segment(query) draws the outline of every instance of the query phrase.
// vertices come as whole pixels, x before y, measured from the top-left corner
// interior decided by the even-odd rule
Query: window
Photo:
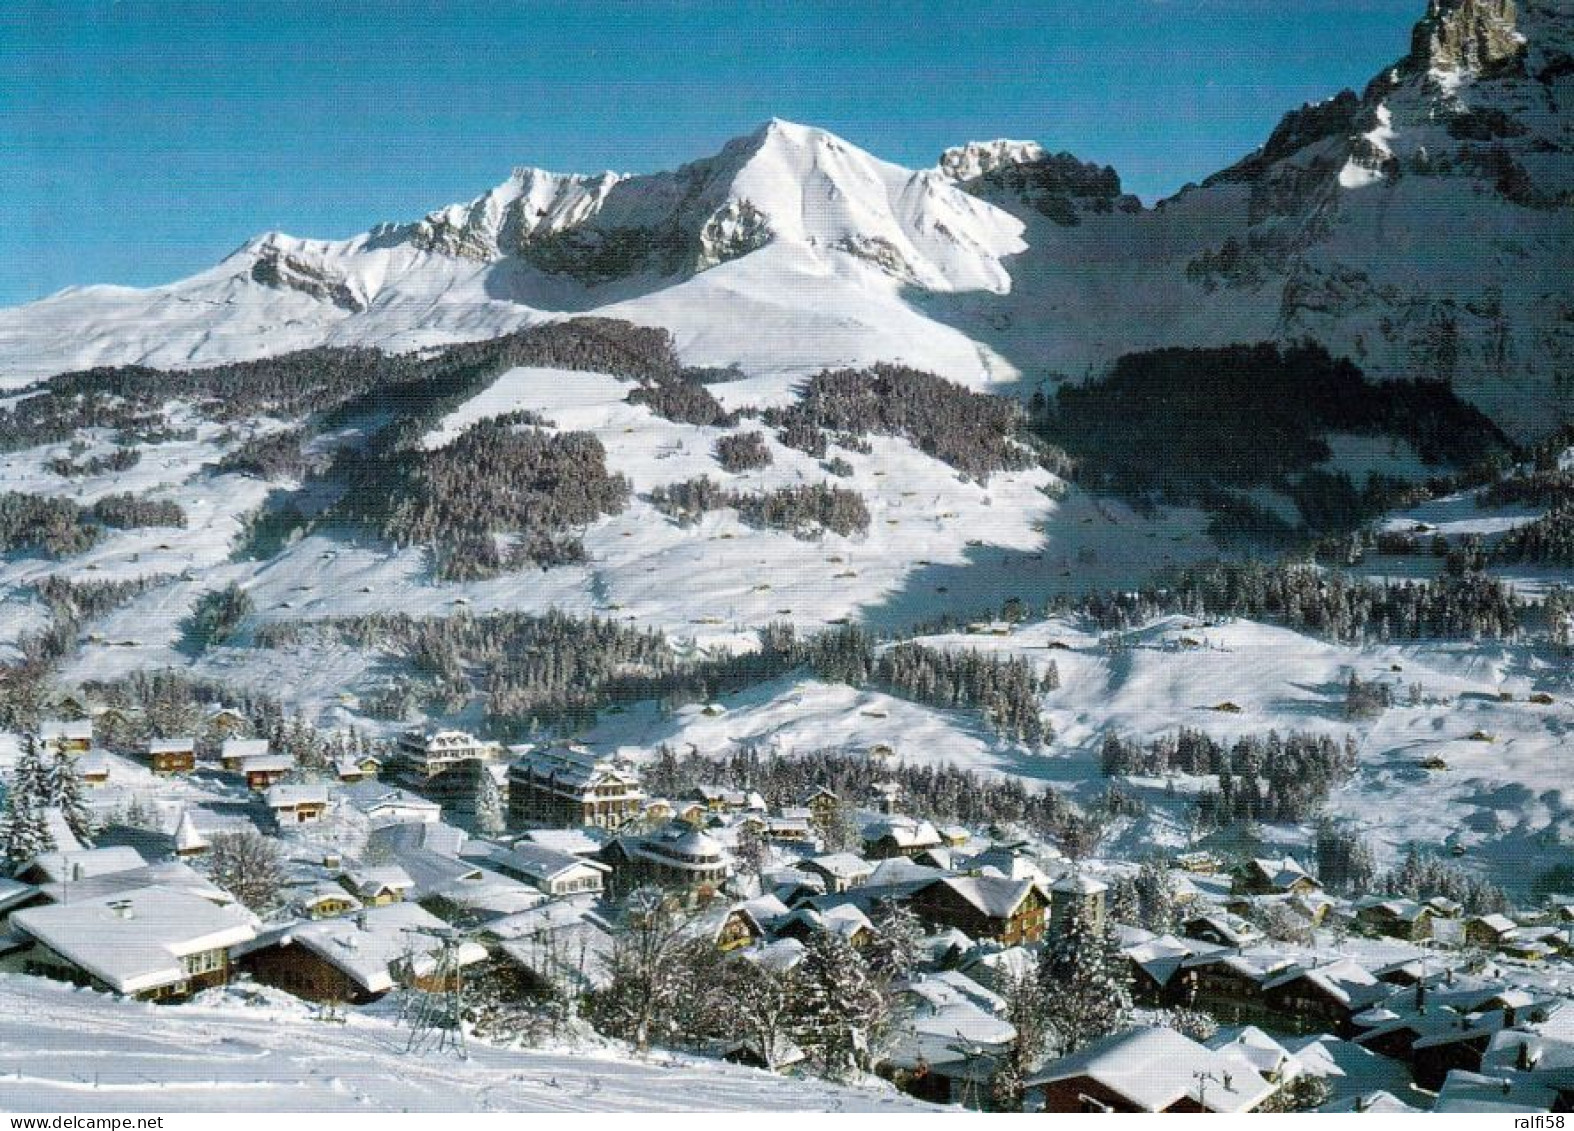
[[[226,965],[226,952],[222,949],[214,949],[182,957],[182,968],[187,975],[199,975],[224,969]]]

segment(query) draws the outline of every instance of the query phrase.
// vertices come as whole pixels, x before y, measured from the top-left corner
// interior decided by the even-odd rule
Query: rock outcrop
[[[1418,69],[1427,70],[1489,73],[1514,64],[1524,55],[1525,41],[1516,29],[1516,10],[1514,0],[1430,0],[1427,15],[1414,27],[1409,62]]]

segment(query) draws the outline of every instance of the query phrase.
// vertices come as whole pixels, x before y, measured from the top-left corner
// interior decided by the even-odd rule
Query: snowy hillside
[[[663,1052],[640,1060],[601,1043],[582,1049],[507,1051],[472,1042],[467,1060],[450,1051],[407,1054],[409,1031],[385,1011],[380,1016],[358,1011],[344,1024],[323,1024],[309,1005],[276,991],[231,988],[206,1001],[177,1007],[148,1005],[21,975],[0,975],[0,1074],[5,1078],[4,1105],[9,1111],[344,1112],[812,1111],[907,1112],[936,1109],[891,1090],[858,1090]]]

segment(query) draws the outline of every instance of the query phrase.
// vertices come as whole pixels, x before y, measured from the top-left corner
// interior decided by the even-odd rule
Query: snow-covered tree
[[[52,851],[57,847],[46,822],[42,808],[26,793],[13,789],[7,792],[4,808],[0,812],[0,849],[10,870],[14,871],[40,854]]]
[[[249,829],[243,831],[218,833],[213,836],[205,865],[214,884],[228,892],[253,911],[260,914],[270,911],[277,905],[283,878],[282,865],[277,842],[255,830]]]
[[[659,890],[643,888],[628,895],[607,963],[607,984],[596,992],[590,1003],[590,1018],[600,1031],[629,1041],[642,1052],[667,1033],[670,1018],[688,983],[677,957],[692,938],[688,926],[690,917],[672,906]]]
[[[49,801],[47,778],[35,736],[28,734],[23,737],[22,748],[6,793],[4,807],[0,812],[0,850],[10,868],[14,870],[40,854],[54,850],[56,846],[45,816],[45,809]]]
[[[1038,972],[1047,1008],[1047,1018],[1053,1029],[1062,1056],[1124,1027],[1129,1022],[1132,1006],[1130,969],[1110,925],[1100,931],[1088,916],[1072,913],[1057,932],[1049,948],[1042,954]]]
[[[804,958],[794,970],[795,1037],[822,1075],[839,1079],[851,1077],[869,1068],[869,1050],[888,1015],[889,1005],[876,977],[858,950],[842,935],[832,930],[813,931],[806,942]]]
[[[83,798],[81,782],[73,758],[61,751],[56,753],[46,769],[46,793],[48,804],[58,808],[71,832],[85,847],[91,844],[94,823],[92,815]]]
[[[824,850],[828,853],[854,850],[861,847],[859,830],[852,816],[851,807],[843,800],[839,799],[835,805],[828,806],[812,820],[813,828]]]
[[[495,777],[486,766],[482,766],[479,771],[474,812],[476,830],[484,835],[495,835],[504,831],[507,826],[501,792]]]
[[[1026,1082],[1041,1063],[1048,1051],[1052,1036],[1049,1024],[1050,1009],[1045,994],[1045,986],[1034,970],[1030,968],[1019,972],[1003,971],[996,990],[1005,1001],[1004,1019],[1015,1028],[1015,1038],[999,1060],[990,1084],[990,1106],[997,1111],[1021,1112]]]
[[[774,1070],[791,1037],[796,1000],[792,977],[740,957],[726,962],[719,990],[740,1036],[756,1049],[768,1069]]]
[[[758,877],[769,865],[770,857],[770,849],[758,824],[752,821],[743,823],[739,831],[733,854],[741,872],[746,875]]]
[[[1145,929],[1162,934],[1174,931],[1178,923],[1179,913],[1176,888],[1168,868],[1157,859],[1142,862],[1134,879],[1137,902],[1137,923]]]
[[[876,976],[888,982],[909,976],[918,965],[922,957],[922,943],[925,934],[923,924],[907,902],[887,898],[878,900],[872,909],[871,922],[875,931],[874,939],[865,950],[866,961]]]
[[[1161,1011],[1154,1016],[1153,1020],[1155,1024],[1171,1029],[1199,1043],[1204,1043],[1217,1034],[1219,1024],[1211,1015],[1200,1010],[1177,1007]]]

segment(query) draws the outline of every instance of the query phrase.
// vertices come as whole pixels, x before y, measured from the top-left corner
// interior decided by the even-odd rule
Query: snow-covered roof
[[[1039,890],[1035,881],[989,876],[961,876],[938,879],[933,886],[943,886],[950,889],[989,919],[998,920],[1008,919],[1032,891]]]
[[[12,925],[120,993],[135,993],[183,981],[186,977],[180,958],[211,950],[232,947],[256,937],[256,920],[239,904],[220,905],[187,893],[158,886],[118,891],[107,897],[85,898],[16,912],[11,919]]]
[[[224,740],[221,746],[221,758],[227,760],[248,758],[266,755],[270,750],[269,740],[262,738],[229,738]]]
[[[1518,925],[1506,915],[1500,914],[1490,914],[1476,917],[1471,922],[1485,927],[1496,934],[1503,935],[1516,930]]]
[[[780,973],[792,969],[802,961],[806,951],[805,945],[799,939],[788,937],[775,940],[741,952],[742,957],[766,969]]]
[[[39,885],[39,889],[50,901],[63,903],[110,896],[115,893],[147,887],[157,887],[199,897],[214,903],[234,903],[234,897],[218,887],[205,875],[181,860],[163,860],[133,869],[102,873],[83,879],[76,879],[66,882],[50,882]]]
[[[92,721],[88,719],[70,720],[53,719],[40,721],[38,735],[40,739],[46,742],[63,739],[80,741],[92,739],[94,730]]]
[[[942,843],[939,832],[931,822],[899,817],[894,817],[873,823],[864,830],[864,840],[873,843],[889,837],[895,845],[901,848],[916,848],[937,846]]]
[[[855,854],[846,852],[839,852],[820,856],[798,863],[797,867],[806,869],[811,867],[842,880],[850,880],[871,875],[876,865]]]
[[[1283,890],[1302,880],[1316,881],[1299,862],[1289,855],[1278,859],[1255,858],[1251,863],[1253,868],[1260,874],[1262,878],[1276,888]]]
[[[1552,1088],[1518,1074],[1489,1075],[1455,1069],[1448,1073],[1433,1109],[1437,1113],[1473,1113],[1546,1112],[1551,1110],[1559,1094]]]
[[[611,871],[606,865],[522,840],[509,849],[494,844],[487,857],[494,866],[506,872],[511,872],[535,882],[550,882],[566,874],[580,870]]]
[[[354,892],[362,898],[371,898],[383,892],[404,893],[414,887],[414,881],[403,867],[396,865],[379,865],[346,870],[344,878]]]
[[[129,846],[71,851],[54,851],[37,856],[22,869],[22,873],[43,882],[76,881],[114,872],[120,872],[146,867],[147,861]]]
[[[170,754],[189,753],[195,750],[195,739],[189,736],[182,737],[150,739],[147,744],[148,754]]]
[[[326,806],[330,800],[327,786],[319,783],[284,783],[272,786],[264,793],[266,804],[272,809],[291,809],[306,805],[315,805]]]
[[[408,966],[416,975],[433,972],[442,943],[427,932],[448,930],[448,924],[415,904],[400,903],[368,908],[350,916],[292,924],[258,939],[250,949],[269,944],[301,946],[320,956],[370,993],[381,993],[393,988],[400,968]],[[457,952],[459,963],[466,966],[485,960],[487,952],[480,944],[467,940],[460,942]]]
[[[1052,886],[1052,890],[1059,892],[1080,895],[1092,895],[1108,890],[1108,884],[1084,873],[1073,871],[1057,879]]]
[[[1386,1090],[1380,1089],[1348,1097],[1325,1105],[1315,1110],[1325,1113],[1400,1114],[1418,1113],[1424,1110],[1405,1103]]]
[[[584,829],[578,828],[533,830],[526,833],[522,839],[545,848],[564,853],[580,856],[594,855],[600,851],[605,842]]]
[[[1160,1112],[1187,1098],[1215,1112],[1249,1111],[1274,1091],[1274,1086],[1236,1060],[1166,1028],[1136,1027],[1102,1039],[1045,1067],[1026,1081],[1030,1087],[1085,1076],[1101,1084],[1143,1111]]]
[[[1319,988],[1331,998],[1348,1007],[1362,1007],[1384,999],[1392,994],[1392,987],[1380,981],[1366,969],[1350,959],[1340,959],[1308,969],[1296,969],[1279,974],[1265,982],[1264,989],[1271,989],[1303,979]]]
[[[293,755],[268,753],[245,757],[240,760],[239,771],[244,774],[259,773],[286,773],[295,768],[296,761]]]
[[[1207,1042],[1209,1047],[1225,1055],[1238,1060],[1247,1067],[1265,1077],[1294,1076],[1301,1072],[1299,1061],[1286,1047],[1255,1026],[1248,1025],[1232,1038],[1219,1036]]]

